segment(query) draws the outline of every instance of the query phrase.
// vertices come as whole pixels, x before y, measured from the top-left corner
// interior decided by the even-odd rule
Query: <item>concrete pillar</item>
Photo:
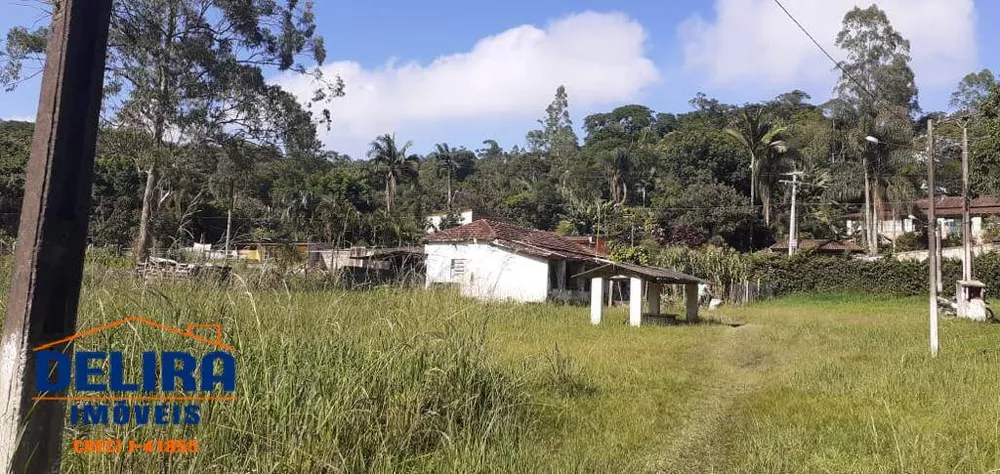
[[[646,290],[647,304],[647,312],[653,314],[661,314],[661,303],[660,299],[661,289],[661,284],[651,282],[647,284]]]
[[[591,278],[591,309],[590,320],[592,324],[597,325],[601,323],[603,304],[603,291],[604,283],[603,278]]]
[[[694,322],[699,319],[698,312],[698,284],[685,284],[686,321],[690,322]]]
[[[634,327],[637,327],[641,325],[642,310],[642,299],[643,279],[632,277],[630,280],[630,294],[629,317],[629,324]]]

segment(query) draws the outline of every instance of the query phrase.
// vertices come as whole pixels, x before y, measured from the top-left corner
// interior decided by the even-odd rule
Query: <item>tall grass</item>
[[[927,355],[925,299],[801,294],[770,302],[708,313],[704,325],[631,328],[622,309],[608,309],[601,327],[590,326],[586,309],[567,306],[478,303],[449,292],[383,288],[362,292],[340,290],[317,279],[286,279],[272,285],[244,273],[227,286],[201,282],[145,283],[124,275],[112,262],[90,263],[82,299],[80,325],[83,329],[133,314],[182,328],[189,323],[222,323],[238,361],[237,401],[204,403],[201,423],[191,426],[66,426],[63,472],[84,473],[516,472],[520,473],[613,472],[987,472],[1000,466],[1000,424],[998,326],[944,320],[941,329],[942,353],[934,360]],[[77,349],[123,350],[130,361],[143,350],[205,350],[192,341],[137,324],[84,339]],[[112,437],[128,439],[199,439],[199,453],[108,455],[72,453],[71,439]],[[9,263],[0,258],[0,277],[9,272]],[[717,322],[742,322],[739,328]]]
[[[193,455],[153,456],[66,456],[63,472],[257,472],[392,472],[448,469],[448,465],[460,465],[463,472],[493,471],[504,463],[533,419],[524,380],[495,363],[485,342],[484,328],[440,309],[461,307],[464,303],[447,294],[400,294],[386,290],[367,294],[267,292],[243,292],[190,284],[144,285],[120,279],[112,289],[109,282],[84,293],[80,325],[88,328],[125,315],[139,315],[181,328],[190,323],[222,323],[227,331],[225,341],[234,346],[238,365],[237,402],[206,402],[200,425],[163,428],[107,427],[71,430],[67,438],[128,439],[137,437],[199,439],[203,450]],[[123,350],[126,360],[138,360],[140,351],[178,349],[198,342],[178,341],[176,336],[138,325],[87,339],[77,349]],[[137,366],[131,378],[139,378]]]

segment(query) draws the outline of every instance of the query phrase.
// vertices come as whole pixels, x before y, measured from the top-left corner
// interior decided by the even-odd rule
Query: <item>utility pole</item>
[[[792,188],[791,204],[789,230],[788,245],[788,255],[791,256],[797,251],[798,244],[797,233],[796,210],[796,204],[797,186],[798,184],[797,177],[803,173],[801,172],[784,173],[793,177],[791,181],[783,180],[780,182],[791,184]]]
[[[46,474],[59,472],[65,403],[57,401],[37,401],[35,357],[34,347],[74,334],[83,270],[95,149],[102,95],[111,5],[111,0],[62,0],[56,4],[49,35],[37,114],[20,220],[14,268],[7,300],[0,356],[0,474]],[[48,396],[63,396],[64,393],[47,392]],[[56,350],[72,350],[64,344]]]
[[[962,163],[963,197],[962,232],[963,242],[963,280],[968,281],[973,279],[972,270],[971,231],[970,203],[969,196],[969,159],[968,136],[968,123],[966,117],[962,123]]]
[[[928,155],[927,159],[928,173],[928,192],[929,196],[928,217],[928,241],[929,277],[929,312],[929,323],[930,327],[929,332],[931,357],[936,357],[939,348],[938,339],[938,309],[937,300],[938,294],[937,249],[938,227],[936,217],[935,201],[934,146],[934,136],[933,119],[928,119]]]

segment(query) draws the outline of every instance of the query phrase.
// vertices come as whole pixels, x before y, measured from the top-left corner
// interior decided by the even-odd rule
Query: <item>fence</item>
[[[777,286],[757,278],[755,281],[747,280],[740,282],[733,282],[725,286],[723,293],[724,298],[727,303],[735,305],[741,305],[771,299],[777,296]]]

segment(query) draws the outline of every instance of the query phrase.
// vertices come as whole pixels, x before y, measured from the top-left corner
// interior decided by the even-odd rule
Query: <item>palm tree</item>
[[[401,147],[397,146],[395,135],[386,134],[378,137],[371,142],[368,156],[379,171],[385,174],[385,197],[387,214],[391,214],[396,194],[397,183],[415,177],[416,173],[415,163],[419,160],[415,155],[407,155],[408,149],[412,146],[412,142],[407,142]]]
[[[778,125],[770,112],[761,105],[747,105],[739,113],[734,127],[725,129],[725,132],[739,142],[747,151],[750,156],[751,181],[750,185],[751,203],[755,205],[758,190],[764,191],[761,195],[764,208],[765,223],[769,225],[770,213],[771,190],[774,178],[773,173],[767,173],[766,180],[761,179],[761,169],[773,170],[776,166],[776,162],[787,149],[784,141],[778,138],[787,128]]]
[[[612,201],[617,205],[623,205],[627,202],[628,196],[628,189],[626,179],[631,171],[631,157],[628,149],[622,148],[618,148],[603,153],[603,157],[605,173],[608,183]]]
[[[864,120],[855,110],[841,109],[840,113],[846,118],[838,140],[843,148],[843,154],[854,159],[839,163],[833,169],[832,187],[827,191],[832,197],[840,199],[863,199],[864,241],[870,255],[877,254],[879,242],[879,223],[888,210],[896,215],[908,212],[910,205],[916,197],[917,186],[913,178],[922,174],[913,152],[913,130],[904,112],[887,109],[883,110],[872,120]]]
[[[438,165],[437,170],[439,174],[443,172],[447,174],[447,210],[450,217],[452,210],[452,180],[456,164],[454,152],[447,143],[436,144],[436,150],[434,158]]]

